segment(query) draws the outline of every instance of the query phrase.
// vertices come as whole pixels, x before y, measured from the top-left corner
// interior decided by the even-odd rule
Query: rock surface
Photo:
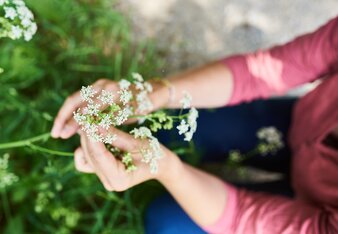
[[[131,20],[135,40],[151,39],[155,42],[157,47],[165,56],[166,60],[165,73],[170,73],[203,63],[207,61],[235,53],[250,51],[285,42],[300,34],[313,30],[331,18],[338,14],[338,0],[285,0],[281,1],[273,0],[167,0],[123,0],[120,4],[121,9]]]

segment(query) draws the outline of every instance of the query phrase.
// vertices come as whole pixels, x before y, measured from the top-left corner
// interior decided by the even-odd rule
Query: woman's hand
[[[92,142],[84,133],[80,133],[81,139],[81,147],[75,151],[75,166],[78,171],[88,173],[95,173],[108,191],[123,191],[135,185],[151,179],[156,179],[160,181],[167,181],[170,179],[175,179],[175,175],[177,175],[181,164],[181,162],[176,155],[162,145],[163,157],[158,160],[158,174],[151,174],[150,171],[149,165],[141,161],[142,157],[140,149],[149,142],[137,139],[132,136],[115,128],[111,128],[109,132],[117,135],[117,139],[112,145],[124,151],[132,153],[133,161],[137,168],[137,170],[131,172],[127,172],[124,165],[120,160],[116,159],[112,153],[108,151],[104,144]]]
[[[59,111],[54,121],[51,133],[52,137],[57,138],[62,137],[60,138],[66,139],[74,135],[78,130],[79,126],[73,118],[73,112],[85,105],[85,103],[81,101],[80,91],[78,91],[68,97]],[[149,95],[150,100],[153,105],[153,111],[162,107],[165,105],[168,99],[168,92],[165,86],[159,82],[150,81],[153,87],[153,91]],[[119,86],[117,82],[111,80],[105,79],[100,79],[92,85],[94,90],[99,93],[102,89],[103,90],[111,91],[115,93],[119,90]]]

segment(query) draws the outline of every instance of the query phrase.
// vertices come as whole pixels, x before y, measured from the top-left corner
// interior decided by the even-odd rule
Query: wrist
[[[160,161],[160,167],[155,179],[157,180],[166,187],[167,184],[170,184],[178,180],[179,177],[182,173],[184,169],[184,164],[177,155],[170,151],[166,149],[165,149],[167,152],[164,157]]]
[[[155,79],[149,82],[152,84],[153,88],[153,92],[149,94],[150,100],[151,100],[153,104],[154,110],[165,108],[169,106],[173,99],[175,94],[174,92],[174,88],[171,83],[164,78],[162,79]]]

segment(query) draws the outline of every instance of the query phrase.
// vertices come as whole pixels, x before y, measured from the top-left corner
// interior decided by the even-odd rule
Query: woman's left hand
[[[142,157],[141,153],[139,152],[141,147],[149,143],[143,140],[135,139],[132,135],[111,127],[110,133],[117,135],[117,139],[113,143],[114,146],[124,151],[132,153],[133,161],[137,168],[135,171],[129,172],[126,171],[125,166],[120,160],[116,159],[112,153],[107,149],[103,143],[99,142],[94,142],[87,137],[84,133],[80,133],[81,139],[81,146],[75,152],[74,161],[75,159],[75,166],[78,171],[88,173],[95,173],[108,191],[123,191],[135,185],[151,179],[156,179],[160,180],[173,175],[173,173],[166,173],[167,171],[171,171],[168,167],[180,161],[176,155],[162,145],[161,146],[163,153],[163,157],[158,162],[158,174],[151,174],[150,171],[149,165],[141,161]]]

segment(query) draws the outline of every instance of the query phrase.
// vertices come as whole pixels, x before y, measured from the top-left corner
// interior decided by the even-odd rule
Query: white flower
[[[98,130],[98,126],[96,124],[92,124],[88,122],[85,122],[83,125],[82,130],[86,132],[88,135],[89,136],[96,134]]]
[[[115,124],[118,126],[123,124],[128,118],[132,113],[132,111],[131,107],[128,106],[123,109],[119,111],[118,112],[117,116],[115,118]]]
[[[25,41],[30,41],[32,39],[33,35],[32,33],[28,31],[24,31],[24,37]]]
[[[37,25],[36,24],[32,22],[26,29],[23,33],[24,33],[24,38],[26,41],[30,41],[35,33],[36,33],[37,29]]]
[[[150,172],[155,175],[158,171],[158,161],[163,155],[163,153],[159,142],[156,137],[151,137],[149,140],[149,148],[145,148],[141,150],[142,157],[142,161],[145,163],[149,164],[150,168]]]
[[[278,131],[275,127],[267,127],[259,129],[257,133],[257,137],[262,140],[264,140],[268,143],[272,144],[281,145],[283,144],[282,139],[282,133]]]
[[[89,137],[92,141],[97,142],[103,142],[104,141],[104,137],[102,135],[95,133],[93,133],[89,135]]]
[[[120,89],[128,89],[129,88],[131,84],[128,80],[124,79],[123,79],[119,81],[119,85]]]
[[[25,6],[25,4],[23,0],[13,0],[13,3],[17,6]]]
[[[5,12],[4,17],[14,22],[9,22],[10,28],[5,28],[2,33],[0,37],[8,37],[14,40],[18,39],[22,37],[27,41],[31,40],[33,36],[37,30],[37,26],[35,22],[33,22],[34,16],[32,12],[25,5],[24,1],[20,0],[0,0],[0,6],[3,6],[4,12]]]
[[[188,115],[188,125],[189,123],[191,130],[192,128],[194,133],[195,132],[197,128],[197,124],[198,112],[196,108],[191,108]]]
[[[11,37],[13,40],[20,38],[22,36],[23,30],[18,26],[12,26]]]
[[[33,36],[37,31],[37,24],[33,22],[31,22],[33,23],[29,25],[29,26],[26,30],[32,34]]]
[[[3,4],[8,4],[8,0],[0,0],[0,6],[5,5]]]
[[[115,134],[108,134],[105,138],[104,136],[103,143],[108,144],[113,144],[113,142],[117,140],[117,135]]]
[[[132,98],[132,92],[128,90],[120,90],[121,91],[118,91],[119,96],[120,94],[120,101],[124,104],[122,105],[126,105]]]
[[[20,19],[24,19],[25,18],[30,19],[34,19],[34,15],[32,13],[26,6],[22,5],[23,6],[18,6],[17,9],[17,11],[19,15]]]
[[[148,96],[146,91],[142,91],[136,95],[137,106],[137,110],[139,113],[143,113],[149,111],[151,111],[153,107],[153,105]]]
[[[145,90],[148,92],[152,92],[153,91],[153,87],[152,86],[149,82],[145,82],[144,85]]]
[[[158,171],[158,161],[163,155],[163,153],[160,144],[157,139],[153,137],[154,138],[151,138],[149,142],[151,151],[152,151],[152,157],[150,161],[150,171],[152,174],[156,174]]]
[[[192,138],[197,129],[197,124],[198,112],[195,108],[191,108],[188,114],[187,121],[187,123],[185,119],[181,120],[180,125],[176,127],[179,131],[179,135],[185,134],[183,135],[185,136],[184,139],[186,141],[191,141]]]
[[[148,148],[145,148],[141,150],[142,158],[142,162],[147,163],[147,164],[150,163],[153,157],[153,155],[152,151]]]
[[[134,80],[139,82],[143,82],[144,80],[142,76],[138,73],[133,73],[131,74]]]
[[[90,115],[94,116],[98,116],[98,114],[100,111],[100,109],[98,109],[102,106],[99,104],[93,104],[89,103],[84,109],[84,113]]]
[[[86,102],[92,103],[93,101],[92,99],[97,92],[91,87],[93,86],[86,86],[88,87],[82,86],[82,88],[80,92],[80,95],[83,101],[88,101]]]
[[[163,155],[163,153],[159,142],[157,138],[153,137],[152,136],[149,142],[150,146],[150,148],[153,150],[154,156],[157,160],[158,159],[162,157]]]
[[[8,168],[8,161],[9,157],[10,157],[8,153],[6,153],[6,155],[5,153],[1,159],[0,157],[0,170],[7,170]]]
[[[129,132],[134,135],[135,138],[145,139],[147,138],[151,138],[152,136],[152,134],[149,128],[142,126],[143,127],[135,128],[131,131]]]
[[[188,132],[189,128],[189,126],[184,119],[182,120],[181,121],[179,126],[177,126],[177,128],[179,131],[179,135],[181,135],[187,132]]]
[[[193,135],[193,131],[188,131],[190,132],[187,132],[183,135],[185,135],[184,141],[188,141],[188,142],[192,140]]]
[[[107,130],[109,129],[109,128],[112,124],[113,123],[109,115],[110,114],[106,114],[104,118],[102,118],[99,124],[99,126]]]
[[[102,101],[103,104],[107,104],[110,105],[114,103],[114,96],[112,92],[104,90],[102,90],[101,95],[97,98]]]
[[[16,8],[10,7],[4,7],[5,15],[4,17],[9,19],[14,20],[17,16],[18,15],[16,10],[14,9]]]
[[[190,107],[191,105],[192,98],[190,94],[185,91],[184,92],[183,97],[180,101],[180,105],[181,104],[183,109],[186,109]]]
[[[73,116],[75,120],[79,125],[83,125],[86,120],[86,119],[85,115],[84,115],[80,113],[80,109],[78,109],[76,113],[74,110],[73,115]]]
[[[142,82],[135,81],[137,82],[133,83],[135,84],[135,88],[138,90],[144,90],[144,86]]]
[[[32,23],[32,21],[28,18],[23,18],[21,22],[21,25],[26,28],[30,26]]]

